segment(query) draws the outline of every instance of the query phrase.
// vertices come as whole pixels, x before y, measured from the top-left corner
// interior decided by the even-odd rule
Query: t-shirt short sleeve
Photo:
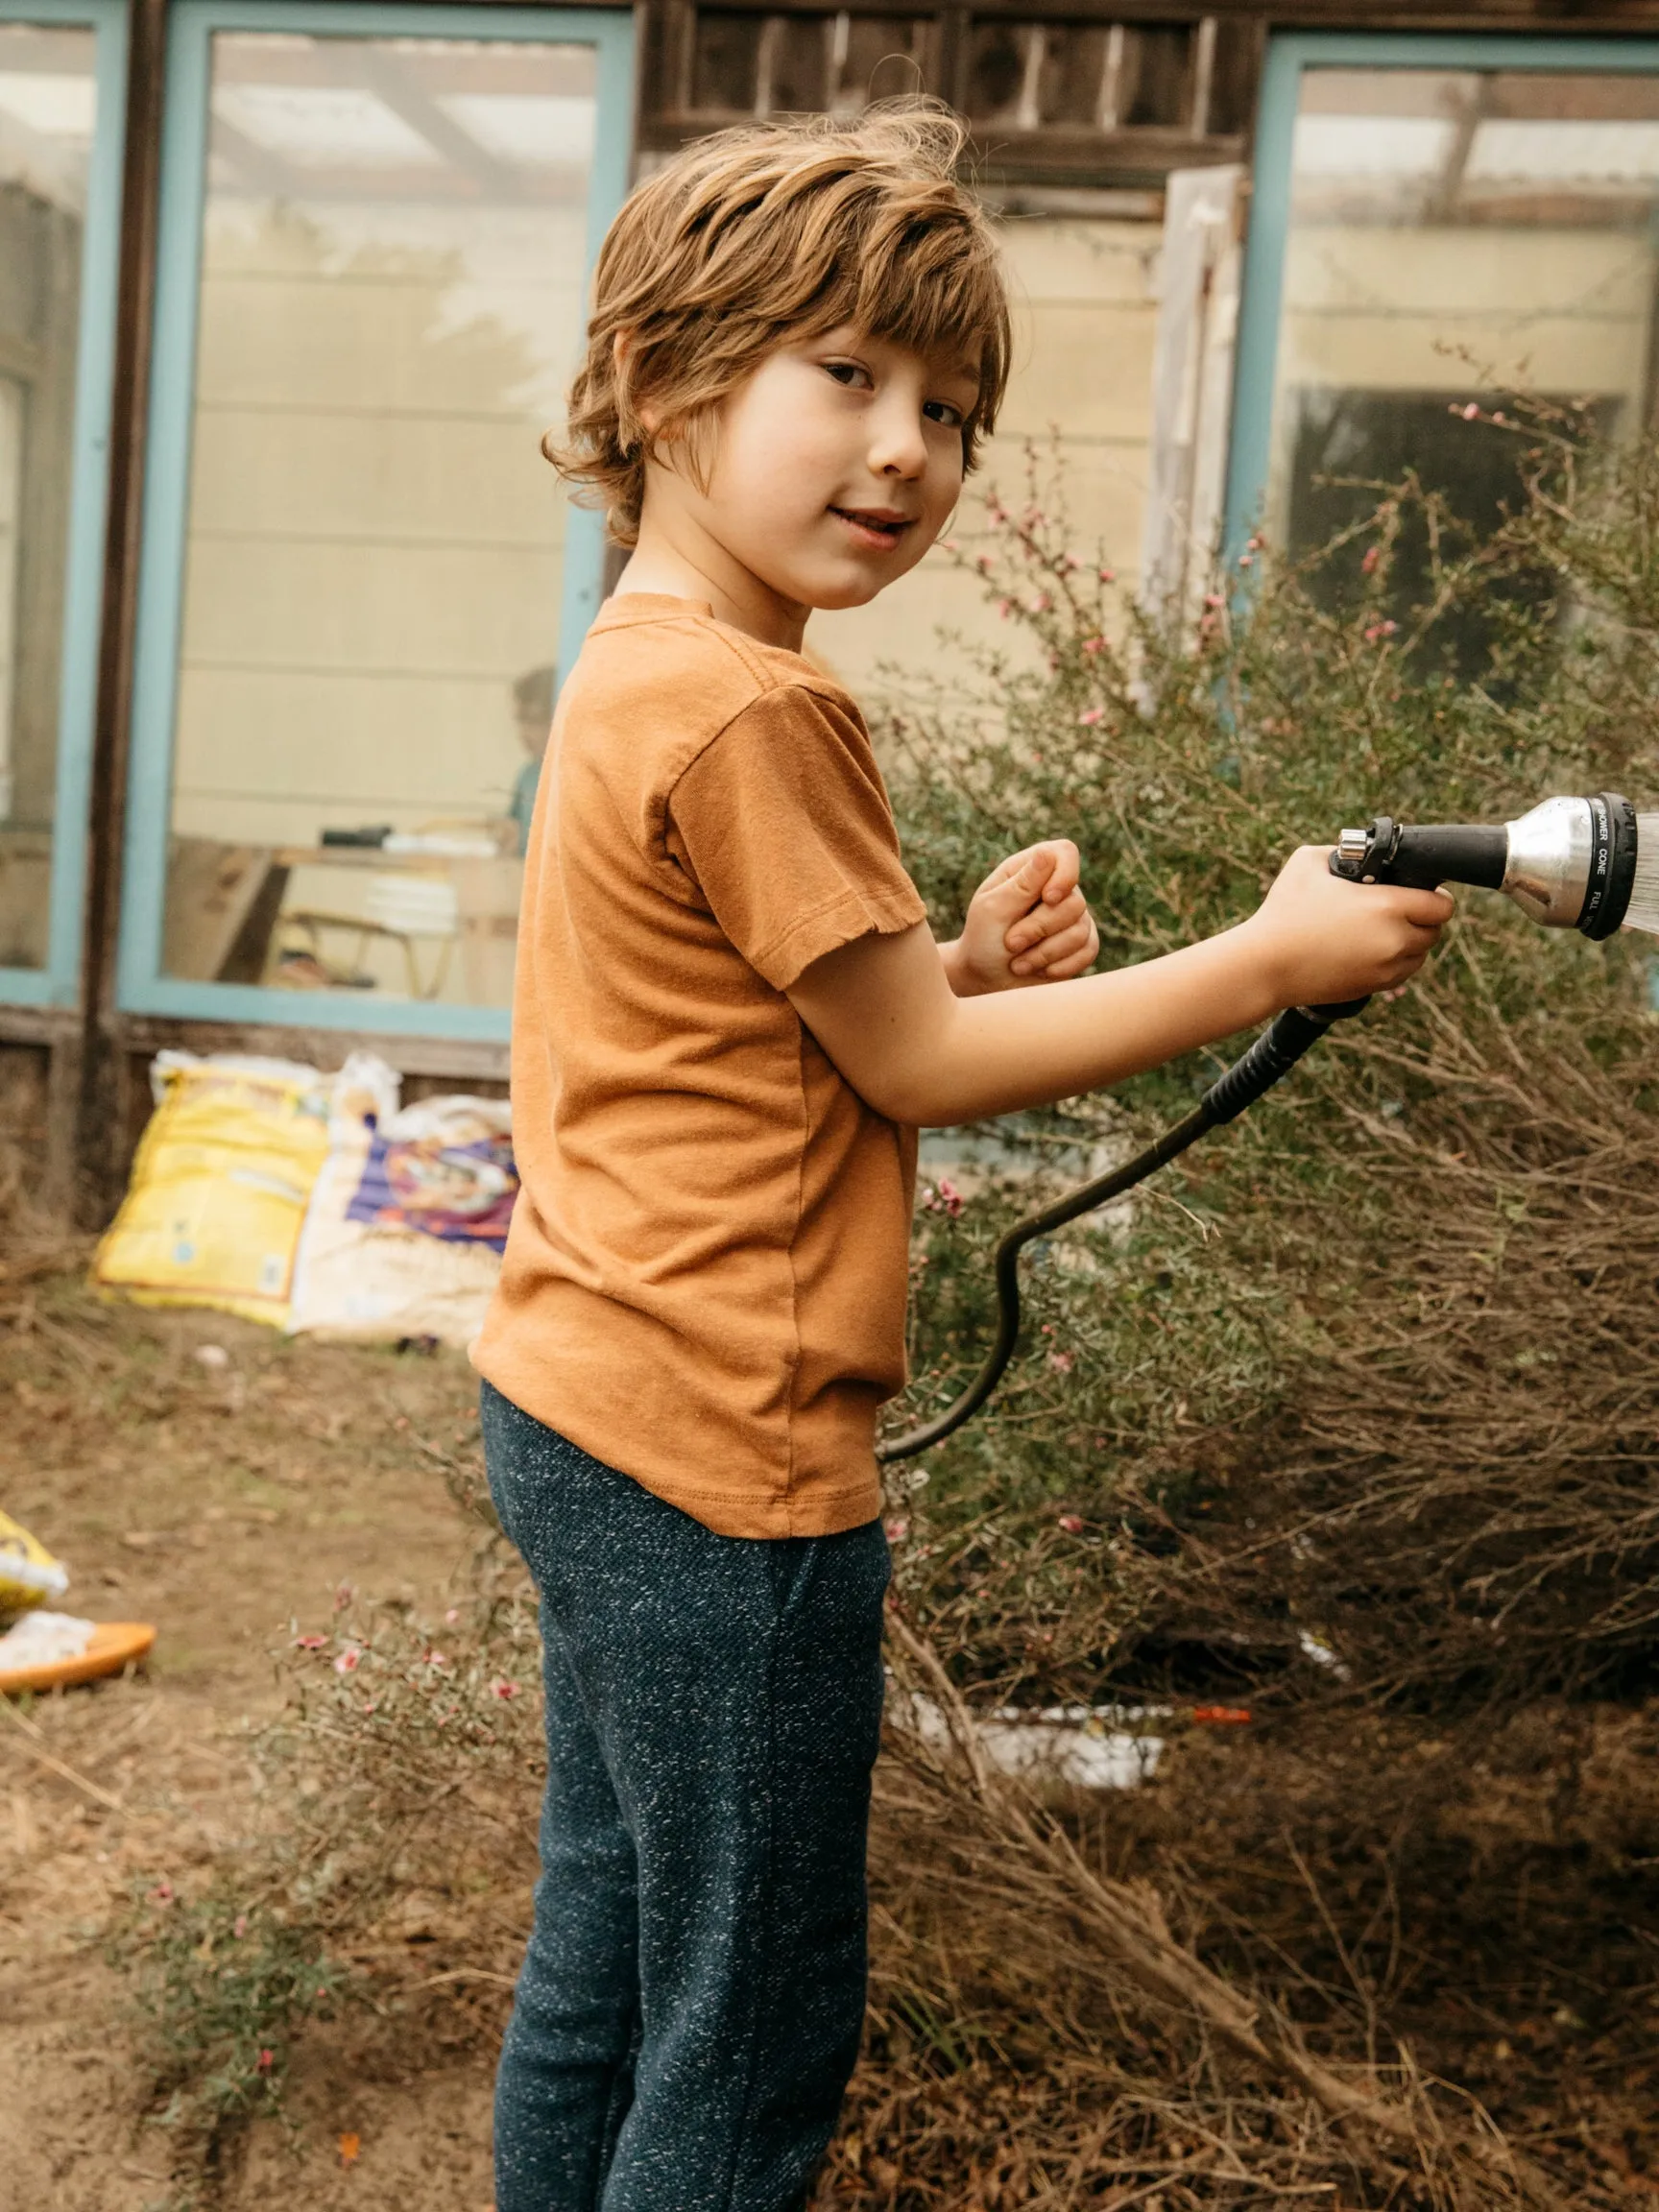
[[[888,801],[867,734],[857,721],[805,687],[783,685],[760,695],[706,746],[674,785],[668,801],[666,833],[669,852],[700,889],[723,932],[773,988],[785,991],[819,957],[865,934],[896,932],[926,919],[926,908],[902,866]]]

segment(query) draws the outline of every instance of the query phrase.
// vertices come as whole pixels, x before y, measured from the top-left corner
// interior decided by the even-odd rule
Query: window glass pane
[[[1059,501],[1080,556],[1103,551],[1127,579],[1133,576],[1141,541],[1151,421],[1149,397],[1157,309],[1152,281],[1162,232],[1152,195],[1146,219],[1116,213],[1003,213],[996,219],[1009,276],[1014,327],[1013,370],[996,435],[985,446],[950,536],[968,560],[986,542],[983,503],[993,490],[1014,510],[1027,504],[1028,455],[1035,448],[1043,495]],[[997,623],[977,576],[941,547],[866,609],[814,614],[807,633],[808,647],[862,697],[938,685],[938,633],[942,626],[1022,651],[1029,641]]]
[[[11,24],[0,27],[0,967],[41,970],[47,962],[50,873],[56,788],[83,242],[96,107],[93,32]]]
[[[594,50],[545,43],[221,34],[212,42],[210,160],[205,205],[164,950],[169,976],[481,1005],[509,1004],[523,837],[550,712],[563,577],[564,500],[537,442],[558,420],[582,332],[587,195],[595,131]]]
[[[1655,216],[1659,214],[1659,81],[1633,74],[1314,68],[1303,72],[1293,149],[1292,202],[1279,346],[1267,518],[1272,535],[1295,554],[1313,548],[1375,504],[1376,494],[1330,479],[1397,480],[1412,467],[1472,523],[1489,526],[1519,487],[1517,440],[1453,410],[1508,389],[1588,401],[1604,427],[1633,431],[1654,419]],[[1398,579],[1403,602],[1420,596],[1427,550],[1420,541]],[[1337,593],[1364,552],[1358,543],[1321,587]],[[1472,623],[1464,657],[1482,658]]]

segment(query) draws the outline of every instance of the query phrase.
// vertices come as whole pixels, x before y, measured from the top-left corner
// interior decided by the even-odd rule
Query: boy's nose
[[[926,445],[919,419],[909,410],[884,410],[874,426],[869,459],[873,473],[908,480],[920,476],[926,465]]]

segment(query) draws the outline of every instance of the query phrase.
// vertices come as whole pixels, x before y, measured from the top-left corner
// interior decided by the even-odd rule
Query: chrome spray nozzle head
[[[1638,870],[1641,820],[1627,799],[1604,791],[1590,797],[1554,796],[1505,826],[1457,825],[1406,826],[1381,816],[1364,830],[1344,830],[1331,859],[1332,872],[1352,879],[1432,888],[1448,881],[1505,891],[1532,920],[1548,927],[1573,927],[1596,941],[1612,935],[1629,915]]]

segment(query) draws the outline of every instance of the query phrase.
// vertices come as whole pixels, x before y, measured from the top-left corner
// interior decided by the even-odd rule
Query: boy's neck
[[[800,652],[810,607],[780,595],[700,525],[695,517],[681,512],[661,521],[653,516],[649,500],[635,547],[617,581],[615,593],[647,593],[708,601],[716,618],[769,644]]]

